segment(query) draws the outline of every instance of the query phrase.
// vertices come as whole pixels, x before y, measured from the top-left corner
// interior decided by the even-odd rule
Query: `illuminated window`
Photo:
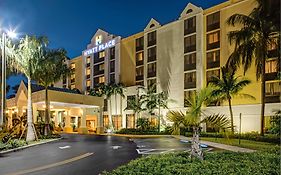
[[[75,84],[71,84],[70,88],[73,89],[75,89]]]
[[[86,69],[86,75],[90,75],[91,70],[90,69]]]
[[[105,56],[105,51],[101,51],[100,53],[99,51],[99,58],[104,58]]]
[[[126,120],[127,118],[126,123],[126,127],[129,128],[135,128],[135,118],[134,114],[126,114]]]
[[[75,79],[75,74],[71,74],[71,79]]]
[[[91,86],[91,81],[89,80],[86,81],[86,86],[89,87]]]
[[[140,52],[136,54],[136,61],[138,62],[139,61],[143,61],[143,52]]]
[[[136,70],[136,76],[143,76],[144,73],[143,66],[139,67],[137,67]]]
[[[266,61],[265,68],[265,73],[273,73],[278,72],[278,65],[277,67],[278,60],[277,59],[274,59]]]
[[[217,51],[208,52],[207,55],[207,66],[208,70],[210,68],[220,67],[220,50],[215,50]]]
[[[184,69],[185,71],[188,70],[196,69],[196,53],[192,53],[192,54],[185,55],[184,58]]]
[[[210,44],[214,43],[219,42],[219,32],[215,32],[215,33],[208,34],[208,44]]]
[[[196,31],[196,17],[191,17],[193,18],[186,19],[184,22],[184,33],[185,35],[188,34],[192,33]]]
[[[184,51],[185,53],[193,51],[197,50],[196,49],[196,35],[192,35],[192,36],[185,37],[184,40]]]
[[[75,63],[71,63],[70,67],[71,69],[75,69]]]
[[[277,39],[273,39],[273,42],[272,42],[267,45],[267,49],[269,50],[273,50],[277,49],[277,45],[276,42],[277,44]]]
[[[87,57],[86,62],[87,64],[90,63],[91,59],[90,57]]]
[[[270,82],[268,83],[267,81],[266,85],[266,89],[265,87],[266,91],[266,96],[274,96],[278,95],[279,96],[281,92],[281,82]]]
[[[106,128],[110,127],[109,126],[109,119],[108,115],[103,115],[103,126]]]
[[[102,76],[100,77],[99,78],[99,83],[104,83],[105,82],[105,78],[106,77]]]
[[[101,70],[99,71],[104,70],[104,63],[99,65],[99,70]]]
[[[122,126],[122,117],[118,115],[113,115],[112,118],[113,123],[113,127],[117,130],[119,130]]]
[[[215,12],[217,13],[214,13],[210,15],[207,16],[207,31],[212,31],[210,30],[218,29],[220,26],[220,12]]]

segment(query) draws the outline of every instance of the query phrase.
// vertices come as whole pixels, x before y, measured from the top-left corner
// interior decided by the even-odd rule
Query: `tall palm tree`
[[[193,130],[193,134],[191,150],[191,156],[195,156],[202,160],[203,158],[203,154],[202,150],[200,146],[199,139],[200,125],[203,123],[208,123],[208,124],[218,128],[225,129],[229,128],[229,122],[228,118],[223,115],[216,114],[212,115],[208,115],[204,114],[202,107],[209,104],[213,101],[212,97],[212,93],[214,89],[214,88],[210,86],[206,86],[208,87],[202,89],[198,92],[192,94],[191,98],[187,100],[188,106],[189,106],[188,110],[184,113],[180,111],[170,111],[167,116],[170,121],[174,122],[173,129],[173,134],[179,134],[179,128],[182,127],[191,127]]]
[[[219,99],[219,101],[228,101],[230,114],[231,124],[231,130],[233,134],[234,132],[234,127],[233,114],[232,107],[231,103],[233,98],[236,96],[244,97],[248,98],[255,99],[254,97],[248,94],[240,93],[240,92],[245,86],[249,85],[251,81],[247,79],[240,79],[240,77],[235,77],[235,70],[231,70],[231,69],[225,66],[221,68],[222,74],[222,79],[213,76],[210,82],[215,88],[212,95]]]
[[[116,96],[119,95],[120,97],[120,114],[122,118],[123,116],[122,101],[124,97],[125,99],[124,90],[125,88],[123,84],[121,83],[116,84],[114,85],[115,105],[117,107],[117,101]],[[117,108],[116,110],[117,113]]]
[[[43,56],[40,60],[40,69],[37,70],[33,77],[33,78],[38,84],[43,86],[45,89],[45,124],[44,135],[49,135],[50,133],[50,124],[49,126],[50,118],[50,103],[48,97],[48,87],[60,80],[65,76],[66,76],[70,75],[71,71],[64,62],[66,58],[66,51],[62,49],[57,49],[53,50],[47,49],[43,52]]]
[[[18,71],[26,76],[28,81],[28,85],[27,112],[27,132],[26,141],[31,141],[36,139],[35,136],[35,131],[33,123],[32,104],[31,78],[33,77],[35,72],[40,68],[40,60],[43,56],[43,51],[47,44],[48,43],[47,38],[43,37],[29,36],[26,35],[24,38],[20,39],[20,40],[15,49],[15,53],[13,57],[13,59],[9,60],[12,67],[13,67]]]
[[[255,61],[256,71],[256,75],[257,79],[261,79],[261,105],[262,103],[261,112],[261,135],[265,134],[264,133],[264,121],[265,99],[265,63],[269,56],[268,45],[273,44],[277,46],[279,62],[280,64],[280,51],[279,53],[280,46],[280,1],[272,0],[256,0],[258,6],[252,10],[248,16],[243,14],[235,14],[230,17],[227,21],[228,24],[232,26],[242,26],[242,28],[238,30],[232,31],[228,33],[228,37],[231,45],[234,41],[235,46],[235,50],[231,55],[227,64],[233,66],[239,66],[241,62],[244,68],[244,73],[249,69],[253,61]],[[278,16],[275,13],[279,14]]]

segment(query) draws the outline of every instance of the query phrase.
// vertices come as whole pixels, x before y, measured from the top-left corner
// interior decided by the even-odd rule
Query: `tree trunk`
[[[44,135],[46,136],[50,134],[50,122],[49,124],[50,120],[50,114],[49,116],[50,108],[48,96],[48,87],[46,87],[45,90],[45,122]]]
[[[111,99],[108,100],[109,104],[108,112],[109,120],[109,129],[112,129],[113,131],[113,125],[112,116],[112,112]]]
[[[32,106],[32,97],[31,82],[31,78],[29,77],[27,77],[28,81],[28,91],[27,108],[27,132],[26,141],[34,141],[35,139],[35,133],[33,127],[33,123]]]
[[[199,137],[199,128],[197,127],[193,127],[193,135],[191,149],[191,157],[193,156],[199,158],[201,160],[203,160],[203,152],[201,146],[200,148]]]
[[[265,106],[265,58],[263,58],[262,62],[261,83],[261,131],[260,133],[263,137],[264,133],[264,122],[265,118],[264,120]]]
[[[230,112],[231,124],[231,129],[233,135],[234,133],[234,121],[232,108],[231,103],[231,98],[228,98],[229,108]]]

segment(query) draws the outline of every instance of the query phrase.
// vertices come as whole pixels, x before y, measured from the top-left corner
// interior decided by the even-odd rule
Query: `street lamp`
[[[3,127],[3,125],[5,118],[6,112],[6,42],[7,36],[11,38],[16,38],[17,35],[14,30],[8,30],[6,33],[3,29],[2,34],[2,47],[1,66],[1,101],[1,106],[0,123],[0,131]]]

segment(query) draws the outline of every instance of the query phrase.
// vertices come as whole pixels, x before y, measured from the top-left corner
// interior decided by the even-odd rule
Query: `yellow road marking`
[[[85,158],[92,155],[94,153],[88,153],[75,157],[65,160],[55,163],[35,168],[24,170],[18,172],[7,174],[8,175],[20,175],[30,173],[37,171],[38,171],[50,168],[59,166],[69,163]]]

